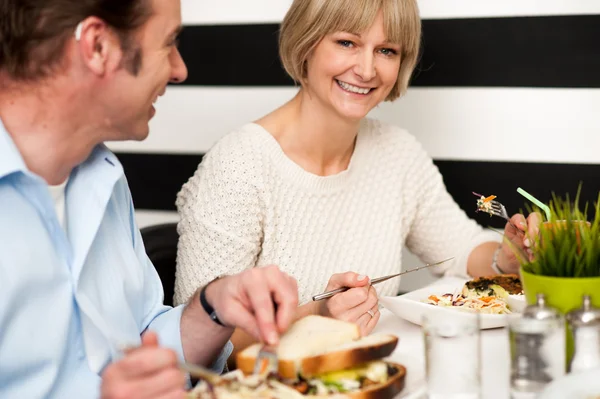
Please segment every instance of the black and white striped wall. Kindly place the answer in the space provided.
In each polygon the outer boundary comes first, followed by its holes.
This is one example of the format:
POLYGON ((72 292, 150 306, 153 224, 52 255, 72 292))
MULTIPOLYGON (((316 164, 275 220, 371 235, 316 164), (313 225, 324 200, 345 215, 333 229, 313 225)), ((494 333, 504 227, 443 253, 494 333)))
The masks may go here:
MULTIPOLYGON (((523 188, 542 200, 549 200, 551 192, 575 194, 579 183, 583 181, 583 199, 593 201, 600 188, 600 2, 596 0, 567 1, 563 0, 419 0, 423 23, 423 55, 407 95, 396 102, 382 104, 370 115, 406 128, 422 142, 439 167, 449 191, 460 205, 482 224, 500 226, 500 222, 473 213, 475 203, 471 191, 498 195, 511 212, 524 207, 525 201, 516 191, 517 187, 523 188)), ((292 0, 182 0, 184 28, 180 49, 189 69, 189 78, 183 85, 171 86, 157 104, 157 114, 151 123, 151 135, 145 142, 108 143, 125 166, 141 226, 177 220, 174 203, 179 188, 193 173, 203 154, 223 135, 246 122, 257 119, 292 97, 297 90, 280 66, 277 51, 277 27, 292 0)), ((403 281, 407 287, 419 285, 428 279, 426 273, 403 281)))

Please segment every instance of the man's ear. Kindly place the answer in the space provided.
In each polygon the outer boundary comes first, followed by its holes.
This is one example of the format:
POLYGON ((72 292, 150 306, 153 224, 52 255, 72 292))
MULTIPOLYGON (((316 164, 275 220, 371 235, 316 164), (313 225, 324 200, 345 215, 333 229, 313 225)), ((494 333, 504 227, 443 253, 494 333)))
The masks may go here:
POLYGON ((79 47, 83 64, 87 66, 91 72, 97 75, 102 76, 119 68, 123 54, 119 39, 115 32, 102 20, 96 17, 89 17, 80 22, 75 31, 75 44, 79 47))

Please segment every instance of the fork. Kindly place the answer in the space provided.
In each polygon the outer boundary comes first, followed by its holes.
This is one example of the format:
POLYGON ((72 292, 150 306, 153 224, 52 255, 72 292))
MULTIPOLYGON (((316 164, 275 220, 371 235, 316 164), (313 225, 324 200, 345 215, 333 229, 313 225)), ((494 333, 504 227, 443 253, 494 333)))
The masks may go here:
POLYGON ((521 230, 517 228, 517 226, 511 221, 509 216, 504 205, 499 202, 495 200, 491 200, 492 211, 493 215, 498 216, 505 219, 517 232, 520 232, 521 230))
POLYGON ((263 344, 261 348, 255 361, 253 372, 254 375, 261 374, 261 371, 265 373, 278 370, 278 364, 277 349, 275 346, 263 344))
POLYGON ((218 384, 222 379, 220 375, 213 372, 214 371, 209 370, 204 367, 186 362, 181 362, 177 365, 181 370, 188 373, 192 377, 199 379, 204 380, 214 385, 218 384))
MULTIPOLYGON (((183 371, 188 373, 192 377, 204 380, 212 384, 218 384, 222 379, 220 375, 202 366, 190 363, 184 361, 182 362, 178 362, 178 368, 183 371)), ((140 346, 132 345, 117 345, 117 355, 120 357, 124 356, 129 353, 137 349, 140 346)))
MULTIPOLYGON (((504 219, 518 232, 522 231, 511 221, 509 216, 504 205, 499 202, 495 200, 489 202, 491 206, 491 211, 483 210, 486 212, 490 213, 491 215, 500 217, 504 219)), ((472 193, 479 198, 483 197, 482 195, 474 192, 472 193)), ((482 211, 478 207, 477 212, 482 211)))

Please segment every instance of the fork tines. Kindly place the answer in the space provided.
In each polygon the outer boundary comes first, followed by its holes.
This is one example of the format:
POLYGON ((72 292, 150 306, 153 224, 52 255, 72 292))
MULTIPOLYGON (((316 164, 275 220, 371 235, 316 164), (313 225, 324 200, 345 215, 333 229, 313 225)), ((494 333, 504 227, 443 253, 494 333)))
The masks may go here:
POLYGON ((490 202, 492 210, 494 211, 494 214, 496 214, 501 217, 508 218, 508 215, 504 206, 500 203, 494 200, 490 202))
POLYGON ((278 359, 275 347, 267 345, 263 345, 260 350, 254 364, 253 374, 260 374, 267 373, 271 371, 278 371, 278 359))

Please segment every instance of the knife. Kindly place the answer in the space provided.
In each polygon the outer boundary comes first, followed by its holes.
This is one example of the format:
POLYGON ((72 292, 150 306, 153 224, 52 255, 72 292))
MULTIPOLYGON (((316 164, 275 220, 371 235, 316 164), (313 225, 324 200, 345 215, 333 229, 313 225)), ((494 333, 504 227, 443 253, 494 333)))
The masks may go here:
MULTIPOLYGON (((434 263, 428 264, 399 273, 381 277, 376 278, 371 280, 370 284, 373 285, 380 283, 399 276, 413 272, 433 266, 441 264, 454 259, 454 257, 453 257, 434 263)), ((344 292, 350 289, 349 287, 342 287, 337 289, 326 292, 313 296, 312 299, 313 301, 317 301, 329 298, 339 293, 344 292)))

